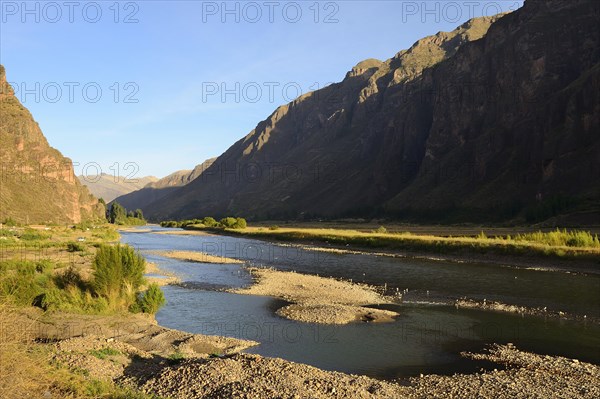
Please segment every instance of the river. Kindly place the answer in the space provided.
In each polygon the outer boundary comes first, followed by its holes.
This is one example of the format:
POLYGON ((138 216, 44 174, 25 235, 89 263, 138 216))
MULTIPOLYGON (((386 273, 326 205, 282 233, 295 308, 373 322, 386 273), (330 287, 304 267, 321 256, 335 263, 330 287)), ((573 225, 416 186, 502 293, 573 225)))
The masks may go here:
POLYGON ((456 309, 451 302, 462 297, 532 307, 546 307, 550 311, 562 311, 596 320, 600 319, 600 275, 537 270, 494 265, 378 256, 362 254, 341 254, 302 249, 298 247, 237 237, 155 234, 172 230, 151 226, 152 232, 121 232, 122 242, 131 245, 161 269, 177 275, 183 282, 179 285, 162 287, 168 303, 155 315, 159 325, 189 332, 255 340, 261 343, 246 352, 309 364, 323 369, 366 375, 387 380, 429 373, 451 374, 457 372, 472 372, 493 365, 464 359, 459 353, 463 351, 478 351, 492 343, 513 343, 520 349, 544 354, 565 356, 600 364, 600 326, 597 322, 569 320, 467 309, 456 309), (201 264, 170 259, 154 254, 166 250, 200 251, 215 255, 241 259, 252 265, 353 280, 387 288, 388 292, 406 292, 401 303, 384 306, 401 314, 395 322, 383 324, 360 323, 341 326, 330 326, 296 322, 281 318, 274 313, 284 302, 273 298, 232 294, 222 290, 228 287, 240 287, 251 283, 251 278, 241 265, 201 264))

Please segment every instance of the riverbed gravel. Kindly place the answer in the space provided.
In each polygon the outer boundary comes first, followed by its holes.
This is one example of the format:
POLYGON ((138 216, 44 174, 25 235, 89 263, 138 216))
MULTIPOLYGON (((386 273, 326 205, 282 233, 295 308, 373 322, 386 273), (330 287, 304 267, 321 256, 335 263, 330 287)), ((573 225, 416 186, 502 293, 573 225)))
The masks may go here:
POLYGON ((285 272, 272 269, 248 268, 255 280, 255 284, 245 288, 233 290, 236 294, 240 294, 276 297, 292 303, 276 311, 280 316, 297 321, 324 324, 346 324, 354 322, 390 322, 399 314, 392 311, 371 308, 365 306, 390 303, 389 299, 379 294, 374 287, 345 281, 293 272, 285 272))

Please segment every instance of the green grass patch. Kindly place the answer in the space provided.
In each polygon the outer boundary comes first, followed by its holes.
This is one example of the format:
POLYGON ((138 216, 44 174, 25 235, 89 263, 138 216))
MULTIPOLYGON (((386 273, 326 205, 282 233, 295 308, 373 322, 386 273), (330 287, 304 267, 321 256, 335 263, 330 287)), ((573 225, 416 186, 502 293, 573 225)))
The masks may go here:
POLYGON ((483 232, 475 236, 446 237, 442 236, 383 232, 383 228, 369 232, 364 232, 353 230, 336 229, 280 228, 276 230, 250 227, 243 230, 229 229, 213 229, 200 226, 188 226, 187 229, 196 230, 207 230, 212 232, 283 241, 317 242, 370 249, 384 249, 426 253, 466 255, 471 254, 492 254, 499 255, 556 257, 566 259, 600 260, 600 245, 597 237, 588 232, 575 230, 571 231, 561 230, 523 234, 512 236, 487 237, 483 232))
POLYGON ((113 348, 107 347, 97 350, 93 350, 89 351, 90 354, 98 358, 99 359, 103 359, 103 360, 111 356, 117 356, 121 355, 121 352, 113 348))

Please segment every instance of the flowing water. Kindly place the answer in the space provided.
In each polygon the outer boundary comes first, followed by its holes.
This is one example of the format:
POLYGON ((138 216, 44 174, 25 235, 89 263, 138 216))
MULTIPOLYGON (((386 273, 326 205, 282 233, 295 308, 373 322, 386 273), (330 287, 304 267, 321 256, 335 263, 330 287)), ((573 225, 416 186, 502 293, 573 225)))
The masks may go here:
POLYGON ((154 233, 173 229, 152 228, 153 232, 122 232, 122 241, 138 249, 149 261, 157 263, 161 269, 179 276, 183 284, 163 287, 168 302, 155 317, 162 326, 190 332, 255 340, 261 344, 246 351, 308 364, 321 368, 389 379, 429 373, 471 372, 490 365, 465 359, 460 356, 461 351, 477 351, 492 343, 514 343, 518 348, 544 354, 560 355, 600 364, 600 324, 590 321, 572 321, 469 309, 457 309, 451 305, 453 300, 463 297, 566 312, 596 320, 600 317, 600 275, 569 273, 481 264, 399 258, 359 254, 341 254, 303 249, 292 246, 229 236, 170 235, 154 233), (274 312, 286 302, 268 297, 239 295, 223 292, 223 288, 244 286, 251 283, 251 278, 241 265, 193 263, 157 256, 154 251, 189 250, 244 260, 249 264, 362 282, 386 288, 388 293, 405 292, 401 303, 379 306, 397 311, 400 315, 395 322, 383 324, 360 323, 341 326, 331 326, 296 322, 281 318, 274 312))

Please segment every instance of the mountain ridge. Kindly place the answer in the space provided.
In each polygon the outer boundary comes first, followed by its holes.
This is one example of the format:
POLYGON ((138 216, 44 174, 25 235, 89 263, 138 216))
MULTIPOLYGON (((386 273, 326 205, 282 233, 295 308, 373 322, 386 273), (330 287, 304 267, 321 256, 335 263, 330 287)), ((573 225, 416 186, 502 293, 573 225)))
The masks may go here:
POLYGON ((188 184, 197 178, 207 169, 208 169, 217 158, 211 158, 196 166, 193 170, 183 170, 177 171, 167 176, 150 183, 139 189, 115 198, 114 201, 122 205, 127 209, 141 209, 145 211, 150 203, 158 200, 173 191, 188 184))
POLYGON ((101 198, 107 203, 122 195, 138 190, 153 182, 158 181, 158 178, 151 176, 147 176, 139 178, 129 179, 120 175, 118 178, 112 175, 103 173, 99 175, 91 175, 87 176, 81 175, 77 176, 80 183, 87 187, 94 196, 101 198))
POLYGON ((6 72, 4 66, 0 65, 0 163, 2 167, 0 175, 0 221, 12 219, 20 223, 77 223, 84 220, 99 219, 104 216, 104 208, 88 190, 79 183, 74 173, 72 161, 64 156, 57 150, 49 145, 38 124, 28 110, 20 103, 6 79, 6 72))

